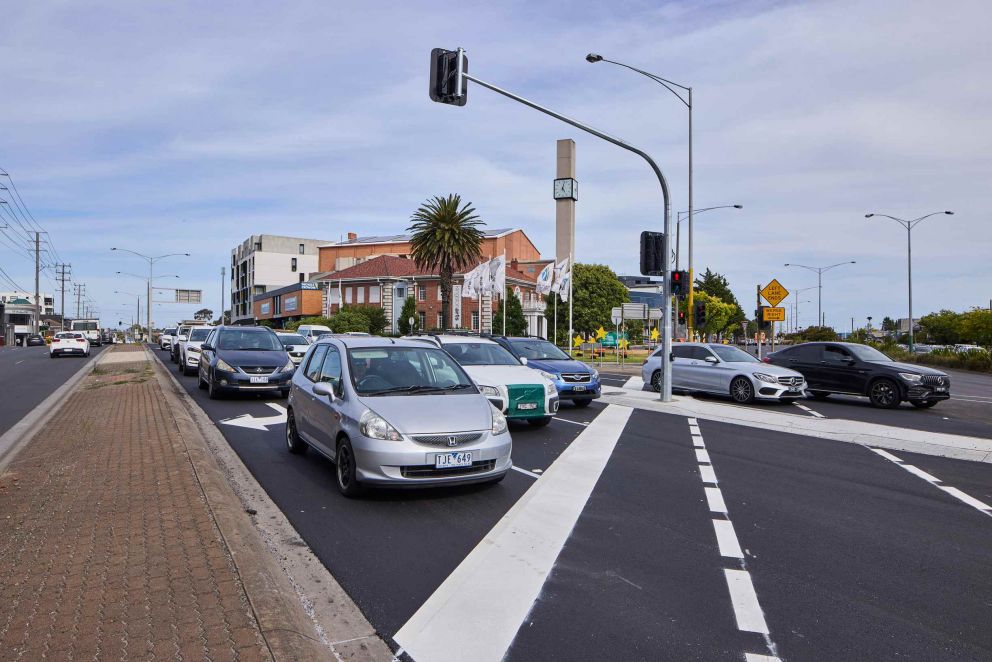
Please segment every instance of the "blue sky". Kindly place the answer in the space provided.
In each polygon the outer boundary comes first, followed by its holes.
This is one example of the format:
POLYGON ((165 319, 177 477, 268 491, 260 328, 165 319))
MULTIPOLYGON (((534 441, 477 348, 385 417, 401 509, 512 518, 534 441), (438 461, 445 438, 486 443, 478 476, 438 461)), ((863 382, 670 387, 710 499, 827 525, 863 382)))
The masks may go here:
MULTIPOLYGON (((403 232, 415 207, 430 195, 459 192, 492 227, 522 226, 547 256, 553 252, 554 204, 551 196, 556 138, 576 139, 579 183, 577 258, 634 274, 639 231, 661 228, 661 197, 651 173, 638 158, 474 85, 464 109, 433 104, 427 97, 428 53, 432 47, 466 47, 472 73, 644 147, 657 159, 671 183, 674 210, 686 209, 686 112, 666 90, 627 70, 583 60, 591 50, 695 87, 696 207, 740 203, 744 210, 711 212, 696 218, 696 265, 724 273, 747 311, 753 307, 755 285, 776 277, 789 289, 815 285, 815 274, 783 268, 785 262, 818 265, 857 260, 825 276, 823 304, 828 323, 844 329, 871 316, 906 316, 905 233, 892 221, 863 219, 868 210, 909 217, 949 208, 957 215, 930 219, 914 231, 915 311, 988 305, 992 293, 989 173, 992 169, 991 51, 986 32, 992 10, 983 2, 731 2, 615 3, 39 2, 4 8, 0 25, 0 161, 109 324, 128 316, 134 301, 113 290, 140 291, 141 281, 115 276, 115 270, 142 272, 142 262, 108 251, 114 244, 150 254, 190 251, 192 257, 163 260, 160 273, 181 273, 181 286, 204 289, 208 307, 220 308, 220 268, 229 264, 229 249, 254 232, 336 239, 350 231, 369 234, 403 232)), ((33 287, 32 263, 0 244, 0 264, 17 282, 33 287)), ((161 324, 188 315, 192 308, 161 304, 154 315, 161 324)), ((803 324, 814 322, 815 290, 802 296, 803 324)))

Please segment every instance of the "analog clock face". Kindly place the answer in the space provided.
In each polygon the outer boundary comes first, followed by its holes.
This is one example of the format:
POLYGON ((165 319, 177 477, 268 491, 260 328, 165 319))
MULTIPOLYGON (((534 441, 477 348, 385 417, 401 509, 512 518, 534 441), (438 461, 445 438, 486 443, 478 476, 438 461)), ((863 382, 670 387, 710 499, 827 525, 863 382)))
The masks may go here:
POLYGON ((575 184, 574 180, 567 178, 563 179, 556 179, 554 183, 554 199, 564 199, 575 198, 574 184, 575 184))

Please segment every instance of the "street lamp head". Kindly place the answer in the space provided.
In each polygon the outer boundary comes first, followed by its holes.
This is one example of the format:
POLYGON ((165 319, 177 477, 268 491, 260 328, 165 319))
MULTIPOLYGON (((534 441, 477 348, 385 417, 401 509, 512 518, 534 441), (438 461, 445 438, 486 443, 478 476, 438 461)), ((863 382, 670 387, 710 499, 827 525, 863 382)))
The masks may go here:
POLYGON ((601 61, 604 59, 600 54, 590 53, 586 55, 586 60, 591 63, 596 63, 601 61))
POLYGON ((872 213, 867 213, 869 214, 865 214, 865 218, 870 218, 874 216, 876 214, 872 213))
POLYGON ((787 267, 791 266, 791 264, 789 263, 785 263, 784 266, 787 267))
POLYGON ((735 204, 734 203, 733 208, 738 209, 742 209, 743 207, 744 206, 739 204, 735 204))
POLYGON ((948 215, 952 215, 955 213, 952 211, 944 211, 944 214, 948 215))

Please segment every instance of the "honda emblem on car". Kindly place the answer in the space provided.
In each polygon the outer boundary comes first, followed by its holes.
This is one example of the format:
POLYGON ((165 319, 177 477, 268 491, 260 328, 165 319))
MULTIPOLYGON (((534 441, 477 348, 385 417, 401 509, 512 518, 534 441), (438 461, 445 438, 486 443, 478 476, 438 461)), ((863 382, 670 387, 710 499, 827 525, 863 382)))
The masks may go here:
POLYGON ((453 435, 448 437, 448 439, 447 443, 449 447, 453 447, 457 445, 457 438, 453 435))

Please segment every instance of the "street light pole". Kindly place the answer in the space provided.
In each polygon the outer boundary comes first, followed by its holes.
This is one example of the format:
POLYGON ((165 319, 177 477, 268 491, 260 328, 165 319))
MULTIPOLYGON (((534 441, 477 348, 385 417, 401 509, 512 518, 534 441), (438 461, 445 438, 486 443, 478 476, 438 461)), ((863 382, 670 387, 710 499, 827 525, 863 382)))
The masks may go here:
POLYGON ((822 273, 836 267, 848 264, 856 264, 856 261, 846 261, 823 267, 814 267, 791 263, 785 263, 784 266, 789 267, 800 267, 817 273, 818 277, 818 309, 817 324, 822 325, 823 314, 822 313, 822 273))
POLYGON ((152 321, 151 317, 152 305, 152 287, 154 263, 159 260, 169 257, 176 256, 190 256, 190 253, 182 253, 168 254, 154 257, 145 255, 129 249, 111 247, 111 251, 121 251, 129 253, 147 260, 149 265, 149 274, 147 284, 147 303, 146 310, 147 316, 146 337, 146 341, 151 339, 152 331, 152 321))
POLYGON ((909 318, 908 322, 909 330, 909 351, 914 352, 914 332, 913 309, 912 282, 912 258, 911 233, 913 228, 921 222, 929 217, 942 214, 949 215, 953 215, 954 211, 938 211, 910 220, 906 220, 885 214, 871 213, 866 214, 864 218, 869 219, 875 216, 879 216, 893 220, 901 224, 907 231, 907 263, 908 285, 908 310, 909 318))
MULTIPOLYGON (((680 269, 680 224, 684 217, 690 215, 690 211, 680 211, 677 213, 676 232, 676 270, 680 269)), ((724 205, 716 206, 694 210, 691 215, 697 215, 709 211, 719 209, 741 209, 744 207, 738 203, 731 205, 724 205)))

